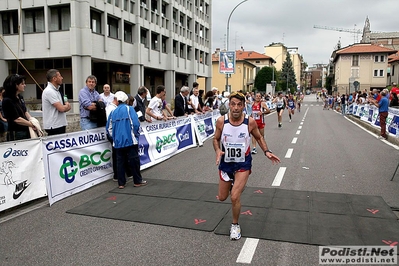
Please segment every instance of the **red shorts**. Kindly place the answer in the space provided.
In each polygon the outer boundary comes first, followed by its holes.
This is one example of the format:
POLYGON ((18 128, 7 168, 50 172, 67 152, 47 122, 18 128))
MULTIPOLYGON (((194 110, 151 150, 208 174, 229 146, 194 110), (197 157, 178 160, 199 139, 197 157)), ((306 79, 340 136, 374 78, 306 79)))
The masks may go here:
POLYGON ((259 129, 263 129, 265 127, 265 123, 259 122, 257 122, 257 125, 259 129))

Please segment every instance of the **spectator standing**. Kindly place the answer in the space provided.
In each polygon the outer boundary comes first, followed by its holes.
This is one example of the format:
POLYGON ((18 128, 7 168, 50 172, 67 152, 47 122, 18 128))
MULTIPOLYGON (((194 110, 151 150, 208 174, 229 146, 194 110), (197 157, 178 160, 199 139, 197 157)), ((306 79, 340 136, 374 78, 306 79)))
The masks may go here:
POLYGON ((138 88, 138 92, 137 95, 133 98, 135 98, 135 102, 136 104, 134 108, 138 116, 140 122, 146 122, 144 121, 151 122, 151 120, 150 118, 146 118, 146 108, 145 104, 146 98, 148 91, 146 87, 142 86, 138 88))
POLYGON ((89 75, 86 80, 86 86, 80 90, 79 94, 80 116, 80 126, 82 130, 87 130, 97 128, 97 123, 90 121, 89 116, 90 118, 90 111, 96 111, 96 104, 95 102, 100 100, 100 95, 95 89, 97 82, 97 78, 93 75, 89 75))
POLYGON ((32 118, 27 109, 23 97, 21 93, 25 91, 26 84, 25 83, 25 77, 21 75, 16 74, 12 74, 7 76, 3 84, 5 90, 5 94, 3 100, 3 111, 5 116, 7 120, 9 133, 9 140, 13 141, 16 140, 29 139, 30 137, 29 128, 36 130, 36 128, 30 120, 32 118))
POLYGON ((193 89, 193 93, 190 97, 190 101, 191 103, 188 107, 189 112, 190 114, 195 113, 201 113, 202 111, 202 109, 200 105, 199 104, 199 92, 198 88, 194 87, 193 89))
POLYGON ((100 94, 100 97, 105 104, 105 106, 108 106, 109 103, 113 102, 114 98, 114 94, 111 91, 110 85, 109 84, 105 84, 103 87, 103 93, 100 94))
POLYGON ((62 134, 66 133, 66 129, 67 123, 66 114, 71 108, 69 101, 65 102, 64 98, 59 90, 59 89, 62 84, 63 78, 60 73, 57 69, 51 69, 47 71, 46 76, 48 83, 42 94, 43 126, 48 135, 53 135, 62 134))
POLYGON ((199 104, 202 110, 204 107, 204 103, 203 99, 204 95, 204 90, 199 90, 199 94, 198 96, 199 100, 199 104))
POLYGON ((180 91, 180 93, 176 95, 175 100, 174 116, 177 117, 187 115, 189 111, 188 110, 188 105, 192 103, 189 103, 187 97, 189 93, 189 89, 187 86, 183 86, 180 91))
POLYGON ((396 93, 397 97, 399 94, 399 88, 398 88, 396 83, 394 81, 392 84, 392 87, 390 91, 390 100, 392 100, 393 96, 392 98, 392 93, 396 93))
POLYGON ((346 115, 347 100, 346 95, 347 94, 342 94, 341 99, 341 111, 342 115, 346 115))
POLYGON ((162 120, 166 121, 167 119, 163 114, 162 110, 163 106, 163 97, 167 95, 166 94, 165 88, 163 85, 159 85, 156 89, 156 93, 157 93, 150 101, 146 110, 146 114, 151 117, 151 120, 154 121, 158 120, 162 120))
POLYGON ((134 186, 137 187, 143 186, 148 183, 142 179, 140 168, 140 160, 138 148, 139 132, 140 123, 137 115, 133 107, 126 104, 128 97, 125 92, 119 91, 115 93, 118 104, 117 108, 111 112, 108 118, 106 126, 107 133, 110 139, 111 138, 116 152, 117 170, 117 176, 119 189, 123 189, 126 185, 125 168, 129 166, 132 171, 134 186), (126 165, 127 162, 130 165, 126 165))
POLYGON ((386 126, 386 119, 388 115, 388 100, 386 96, 386 92, 384 90, 380 92, 380 100, 378 101, 373 98, 374 97, 369 97, 369 102, 379 108, 379 114, 381 133, 379 139, 387 139, 386 126))
POLYGON ((3 107, 3 95, 5 91, 3 87, 0 87, 0 126, 1 124, 0 131, 0 142, 7 141, 8 124, 4 114, 3 107))
POLYGON ((214 92, 213 91, 209 91, 205 94, 205 98, 203 111, 211 111, 213 109, 214 101, 216 100, 214 94, 214 92))
POLYGON ((395 107, 399 106, 398 97, 398 96, 395 92, 391 92, 392 100, 391 99, 390 104, 389 106, 391 107, 395 107))

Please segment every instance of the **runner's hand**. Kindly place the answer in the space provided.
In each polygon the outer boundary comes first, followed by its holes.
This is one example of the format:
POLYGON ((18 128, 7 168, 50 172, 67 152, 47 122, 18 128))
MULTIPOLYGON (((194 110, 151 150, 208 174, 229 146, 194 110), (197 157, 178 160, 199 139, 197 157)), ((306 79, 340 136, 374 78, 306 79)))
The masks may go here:
POLYGON ((216 151, 216 165, 219 165, 220 161, 220 160, 222 156, 223 155, 225 154, 222 150, 218 149, 220 150, 216 151))

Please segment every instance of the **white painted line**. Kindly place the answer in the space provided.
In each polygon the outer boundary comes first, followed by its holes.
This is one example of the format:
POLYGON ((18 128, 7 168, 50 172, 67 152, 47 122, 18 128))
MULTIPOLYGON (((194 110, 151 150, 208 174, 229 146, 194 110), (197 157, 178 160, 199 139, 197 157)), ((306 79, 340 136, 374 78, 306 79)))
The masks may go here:
POLYGON ((280 186, 281 183, 285 172, 286 171, 286 167, 280 167, 278 171, 272 184, 272 186, 280 186))
POLYGON ((32 211, 49 205, 49 203, 48 201, 44 201, 44 202, 36 204, 32 206, 9 215, 1 219, 0 220, 0 224, 5 222, 23 215, 28 213, 32 211))
POLYGON ((258 244, 259 240, 260 239, 248 238, 247 238, 236 261, 236 263, 243 263, 250 264, 252 260, 258 244))
POLYGON ((296 135, 299 135, 301 131, 299 130, 297 130, 296 135))
POLYGON ((297 137, 294 137, 291 143, 294 144, 296 144, 298 139, 297 137))
POLYGON ((302 129, 302 126, 299 126, 298 129, 302 129))
POLYGON ((305 123, 301 122, 300 121, 300 125, 303 125, 305 123))
POLYGON ((291 158, 293 151, 293 149, 291 148, 289 149, 288 149, 286 154, 285 157, 286 158, 291 158))
MULTIPOLYGON (((361 129, 367 132, 371 135, 377 138, 379 136, 370 131, 358 124, 351 120, 345 116, 344 118, 350 122, 357 126, 361 129)), ((399 146, 396 145, 389 142, 385 140, 382 140, 382 142, 383 142, 397 150, 399 150, 399 146)))

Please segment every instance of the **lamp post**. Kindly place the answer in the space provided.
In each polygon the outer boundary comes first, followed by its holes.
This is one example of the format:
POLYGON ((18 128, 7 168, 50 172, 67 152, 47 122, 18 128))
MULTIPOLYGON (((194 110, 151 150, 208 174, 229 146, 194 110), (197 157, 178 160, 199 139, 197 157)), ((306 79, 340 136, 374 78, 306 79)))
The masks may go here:
POLYGON ((274 90, 276 86, 276 81, 274 79, 274 66, 273 64, 276 63, 278 62, 275 60, 276 59, 281 55, 284 53, 281 53, 277 56, 276 57, 274 60, 273 58, 273 62, 275 63, 272 63, 272 78, 271 84, 273 88, 273 92, 274 94, 274 90))
MULTIPOLYGON (((249 0, 244 0, 235 6, 231 12, 228 18, 227 26, 226 41, 226 50, 229 51, 229 29, 230 19, 233 13, 238 7, 239 6, 249 0)), ((228 85, 228 79, 229 75, 227 73, 226 76, 226 91, 231 92, 228 85)))

